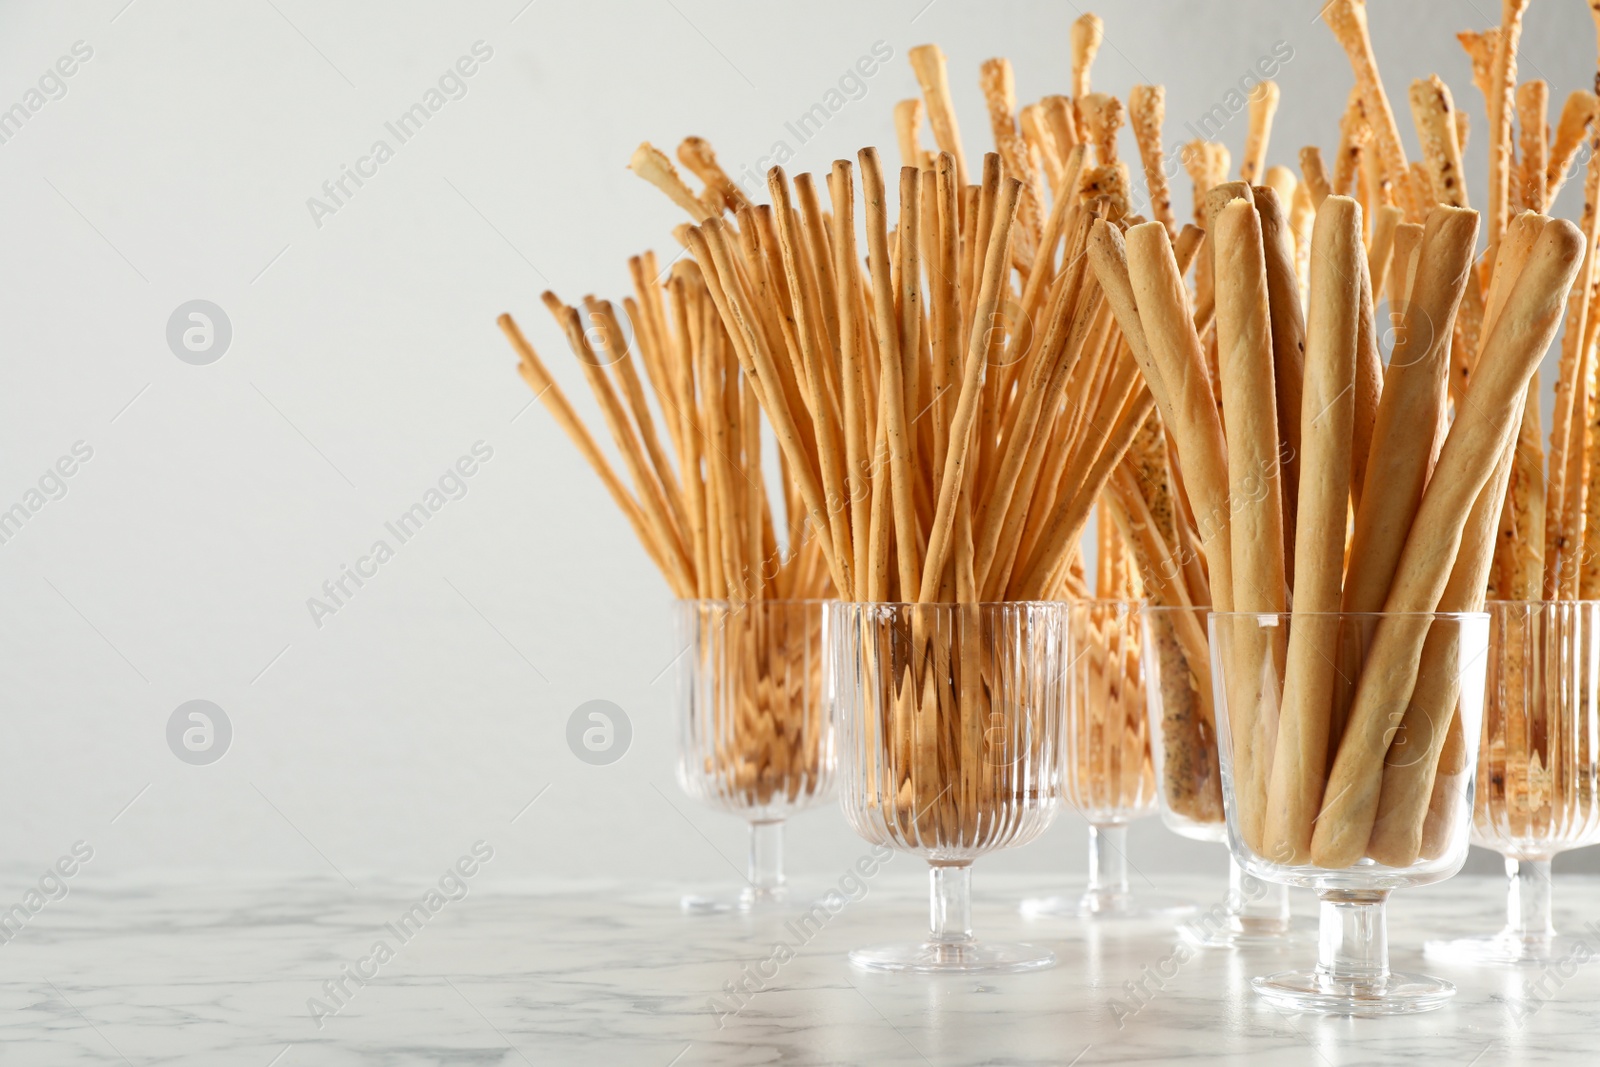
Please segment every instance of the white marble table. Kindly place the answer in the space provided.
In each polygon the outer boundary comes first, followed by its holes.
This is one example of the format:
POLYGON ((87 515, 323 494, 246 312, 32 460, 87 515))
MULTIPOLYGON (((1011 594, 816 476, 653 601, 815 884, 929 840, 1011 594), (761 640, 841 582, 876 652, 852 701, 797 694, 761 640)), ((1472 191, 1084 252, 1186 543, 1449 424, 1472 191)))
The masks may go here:
MULTIPOLYGON (((1174 934, 1157 926, 1097 930, 1076 923, 1024 921, 1015 907, 1022 895, 1053 887, 1037 880, 976 876, 975 923, 981 935, 1048 942, 1061 962, 1048 972, 982 980, 867 975, 850 969, 843 954, 853 944, 917 935, 924 917, 923 884, 901 856, 781 965, 738 1013, 719 1019, 709 1000, 767 957, 801 907, 774 919, 685 916, 676 908, 677 887, 480 885, 443 907, 403 943, 388 928, 426 887, 298 880, 291 883, 84 884, 42 910, 0 950, 0 1065, 188 1064, 290 1067, 331 1064, 567 1065, 1054 1064, 1462 1064, 1593 1063, 1600 1037, 1600 967, 1545 979, 1546 1004, 1531 1006, 1523 984, 1540 975, 1427 966, 1460 986, 1454 1004, 1432 1014, 1396 1019, 1335 1019, 1282 1015, 1256 1000, 1246 982, 1252 974, 1301 962, 1311 950, 1200 953, 1173 968, 1174 934), (318 1026, 308 1009, 347 966, 376 974, 318 1026), (1120 1024, 1110 1002, 1148 969, 1171 977, 1144 980, 1154 995, 1120 1024), (379 937, 398 949, 382 964, 368 955, 379 937)), ((1463 877, 1445 885, 1396 895, 1390 936, 1395 965, 1418 970, 1423 937, 1485 929, 1494 924, 1502 886, 1495 880, 1463 877)), ((1568 877, 1558 884, 1558 906, 1569 932, 1600 916, 1600 880, 1568 877)), ((1221 884, 1189 879, 1161 886, 1213 904, 1221 884)))

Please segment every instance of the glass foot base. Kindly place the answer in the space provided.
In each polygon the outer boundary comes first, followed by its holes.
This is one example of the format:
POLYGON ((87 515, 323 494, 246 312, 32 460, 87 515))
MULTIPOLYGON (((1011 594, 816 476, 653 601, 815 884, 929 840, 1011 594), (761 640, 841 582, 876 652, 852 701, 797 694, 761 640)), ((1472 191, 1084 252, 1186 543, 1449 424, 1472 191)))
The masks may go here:
POLYGON ((748 887, 736 893, 708 895, 686 895, 681 898, 681 908, 686 914, 705 915, 737 913, 741 914, 758 913, 776 909, 789 903, 791 899, 787 886, 781 886, 774 889, 758 890, 748 887))
POLYGON ((1254 978, 1251 984, 1267 1003, 1285 1011, 1358 1016, 1395 1015, 1427 1011, 1443 1006, 1456 992, 1453 984, 1430 976, 1391 972, 1386 979, 1370 983, 1333 982, 1314 972, 1296 971, 1254 978))
POLYGON ((1236 915, 1214 917, 1207 913, 1202 913, 1179 923, 1178 932, 1193 947, 1204 948, 1311 946, 1317 943, 1317 922, 1306 918, 1292 917, 1284 924, 1245 920, 1236 915))
POLYGON ((1022 915, 1029 918, 1084 919, 1097 921, 1160 922, 1176 922, 1193 915, 1197 907, 1190 901, 1158 894, 1129 894, 1090 894, 1024 899, 1020 908, 1022 915))
POLYGON ((1528 940, 1503 934, 1496 934, 1458 939, 1427 941, 1423 947, 1426 958, 1457 964, 1474 965, 1515 965, 1538 966, 1569 961, 1584 962, 1594 958, 1592 945, 1580 938, 1557 934, 1549 938, 1528 940))
POLYGON ((969 940, 957 942, 925 942, 921 944, 876 946, 852 950, 848 958, 853 965, 864 970, 934 974, 991 974, 1012 973, 1044 969, 1054 966, 1056 959, 1054 953, 1042 947, 1024 943, 994 943, 969 940))

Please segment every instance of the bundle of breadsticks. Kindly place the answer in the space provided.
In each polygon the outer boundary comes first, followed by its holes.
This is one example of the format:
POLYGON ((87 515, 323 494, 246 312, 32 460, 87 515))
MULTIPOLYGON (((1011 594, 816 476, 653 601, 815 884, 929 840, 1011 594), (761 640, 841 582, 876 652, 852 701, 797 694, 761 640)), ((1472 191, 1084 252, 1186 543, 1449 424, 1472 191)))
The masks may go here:
POLYGON ((770 491, 763 475, 760 413, 751 384, 740 372, 731 341, 696 263, 678 262, 664 279, 653 254, 629 260, 634 293, 623 301, 630 334, 612 303, 587 296, 580 311, 546 291, 543 300, 574 353, 632 483, 625 485, 513 317, 502 314, 498 323, 519 357, 518 372, 599 477, 677 597, 703 602, 693 667, 712 690, 695 695, 710 706, 704 730, 715 743, 704 770, 719 794, 750 807, 766 807, 776 795, 793 799, 821 785, 825 715, 820 698, 820 612, 760 609, 768 601, 815 600, 833 595, 819 547, 799 534, 804 515, 787 483, 770 491), (772 494, 787 505, 788 545, 777 542, 772 494))
POLYGON ((1567 295, 1590 242, 1578 227, 1528 211, 1496 236, 1483 271, 1473 269, 1478 216, 1466 207, 1456 122, 1437 78, 1411 94, 1429 157, 1422 167, 1407 166, 1376 68, 1360 2, 1337 0, 1323 14, 1351 56, 1365 138, 1346 122, 1345 142, 1373 143, 1362 192, 1378 215, 1370 229, 1360 203, 1331 191, 1314 148, 1301 153, 1314 214, 1304 308, 1293 283, 1295 250, 1276 190, 1243 182, 1214 185, 1201 200, 1209 244, 1200 264, 1210 272, 1191 303, 1165 227, 1095 228, 1090 259, 1167 424, 1203 553, 1211 602, 1220 611, 1295 612, 1287 643, 1261 630, 1258 647, 1237 640, 1225 664, 1240 826, 1253 849, 1280 862, 1341 868, 1364 857, 1403 867, 1442 844, 1446 828, 1428 816, 1438 780, 1462 771, 1454 632, 1415 615, 1384 618, 1366 648, 1329 656, 1340 636, 1340 623, 1324 613, 1465 611, 1482 607, 1530 381, 1560 327, 1567 295), (1388 278, 1399 339, 1385 371, 1377 346, 1373 296, 1388 278), (1355 662, 1360 674, 1341 685, 1339 667, 1355 662), (1346 547, 1347 513, 1354 511, 1354 534, 1346 547), (1407 250, 1398 262, 1396 236, 1403 231, 1407 250))
MULTIPOLYGON (((941 52, 926 45, 910 53, 925 98, 895 108, 903 166, 891 183, 874 148, 835 163, 827 179, 827 208, 812 176, 768 172, 769 204, 755 204, 720 169, 705 142, 685 142, 677 157, 707 184, 697 195, 661 151, 642 145, 630 165, 692 216, 679 235, 707 283, 745 375, 770 422, 836 588, 847 601, 912 604, 904 648, 879 670, 887 752, 907 755, 879 776, 877 803, 904 821, 906 834, 990 832, 1004 824, 970 810, 976 798, 1008 795, 993 775, 1029 774, 1026 756, 985 753, 985 724, 1037 710, 1000 701, 1000 663, 1016 651, 996 648, 977 624, 980 603, 1051 600, 1086 590, 1078 545, 1097 498, 1150 414, 1152 401, 1083 254, 1094 223, 1123 224, 1129 215, 1127 171, 1115 153, 1121 106, 1087 92, 1088 46, 1080 49, 1076 94, 1025 108, 1019 135, 1010 68, 1002 59, 985 64, 983 83, 997 142, 970 184, 941 52), (967 605, 964 626, 935 626, 936 605, 967 605), (925 112, 937 150, 918 143, 925 112)), ((1025 735, 1048 752, 1053 732, 1042 724, 1025 735)))

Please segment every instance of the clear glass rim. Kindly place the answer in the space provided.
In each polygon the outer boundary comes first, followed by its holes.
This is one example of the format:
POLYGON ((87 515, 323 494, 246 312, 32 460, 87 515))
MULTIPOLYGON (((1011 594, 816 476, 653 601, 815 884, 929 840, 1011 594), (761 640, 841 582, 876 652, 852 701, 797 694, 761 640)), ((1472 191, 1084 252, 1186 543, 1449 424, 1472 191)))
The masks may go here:
POLYGON ((791 606, 824 605, 838 601, 824 598, 752 598, 741 600, 736 600, 725 598, 674 598, 672 602, 678 605, 745 608, 760 605, 774 606, 778 605, 791 606))
POLYGON ((1545 599, 1527 600, 1491 598, 1486 601, 1486 607, 1499 606, 1548 607, 1585 607, 1600 606, 1600 599, 1545 599))
MULTIPOLYGON (((1490 617, 1489 611, 1469 612, 1317 612, 1226 612, 1208 611, 1208 616, 1220 619, 1291 620, 1298 618, 1345 619, 1373 619, 1380 620, 1388 618, 1430 619, 1437 621, 1487 621, 1490 617)), ((1201 610, 1197 609, 1176 609, 1181 610, 1201 610)))
MULTIPOLYGON (((973 602, 949 601, 937 601, 925 603, 911 602, 888 602, 833 599, 819 602, 847 607, 903 610, 908 609, 944 609, 948 610, 977 608, 992 609, 1026 607, 1066 608, 1082 603, 1092 603, 1090 601, 1052 600, 987 601, 973 602)), ((1138 604, 1138 601, 1123 601, 1129 604, 1138 604)))

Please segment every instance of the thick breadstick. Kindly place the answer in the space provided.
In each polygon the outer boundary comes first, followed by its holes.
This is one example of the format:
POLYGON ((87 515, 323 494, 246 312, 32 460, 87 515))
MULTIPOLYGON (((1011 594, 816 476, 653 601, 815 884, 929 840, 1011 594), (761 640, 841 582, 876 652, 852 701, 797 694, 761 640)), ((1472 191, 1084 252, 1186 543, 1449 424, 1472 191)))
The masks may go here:
POLYGON ((1227 446, 1205 367, 1205 359, 1187 302, 1187 293, 1164 228, 1158 223, 1146 223, 1128 229, 1125 239, 1130 282, 1137 302, 1139 320, 1160 386, 1152 391, 1159 403, 1166 396, 1163 418, 1176 439, 1200 537, 1204 543, 1216 611, 1232 611, 1233 584, 1229 545, 1229 523, 1227 446))
MULTIPOLYGON (((1398 868, 1414 864, 1421 850, 1425 822, 1439 764, 1460 695, 1461 672, 1474 666, 1462 657, 1479 650, 1464 642, 1465 626, 1452 620, 1435 623, 1422 648, 1412 700, 1386 757, 1376 818, 1366 852, 1373 860, 1398 868)), ((1507 488, 1515 443, 1507 445, 1495 471, 1473 505, 1454 566, 1438 607, 1439 612, 1481 612, 1485 585, 1493 555, 1499 506, 1507 488)))
POLYGON ((1231 545, 1234 590, 1233 611, 1275 613, 1285 610, 1285 580, 1277 418, 1267 274, 1259 220, 1251 202, 1235 199, 1217 214, 1212 231, 1216 258, 1218 358, 1228 456, 1231 545))
POLYGON ((1353 269, 1362 253, 1358 207, 1348 198, 1332 197, 1318 213, 1313 237, 1311 318, 1307 326, 1306 374, 1302 434, 1305 450, 1300 489, 1294 608, 1274 758, 1271 763, 1263 854, 1279 863, 1301 864, 1308 859, 1313 821, 1320 805, 1327 764, 1330 698, 1334 690, 1335 660, 1331 653, 1338 643, 1345 518, 1351 475, 1351 447, 1360 287, 1353 269))
POLYGON ((1317 866, 1336 870, 1351 865, 1364 854, 1378 808, 1385 756, 1394 730, 1415 686, 1421 649, 1450 576, 1475 501, 1496 470, 1517 426, 1526 386, 1559 328, 1566 296, 1579 267, 1585 239, 1575 226, 1563 220, 1550 220, 1489 337, 1480 368, 1453 425, 1406 541, 1384 609, 1367 655, 1346 730, 1338 748, 1312 842, 1312 857, 1317 866))
POLYGON ((1373 447, 1350 550, 1350 567, 1343 598, 1345 612, 1373 612, 1382 609, 1411 524, 1439 450, 1445 415, 1450 328, 1472 261, 1479 216, 1468 209, 1440 207, 1429 213, 1415 285, 1402 317, 1401 335, 1393 353, 1373 433, 1373 447))
POLYGON ((1301 412, 1304 369, 1305 326, 1296 270, 1294 240, 1280 197, 1264 186, 1252 190, 1260 219, 1265 254, 1273 352, 1273 370, 1278 415, 1284 507, 1285 571, 1291 576, 1295 573, 1294 550, 1297 518, 1295 513, 1301 463, 1301 412))

